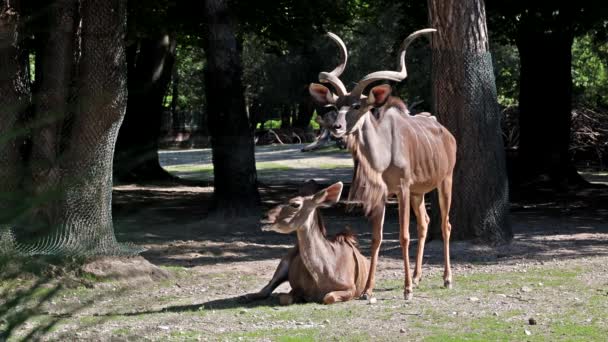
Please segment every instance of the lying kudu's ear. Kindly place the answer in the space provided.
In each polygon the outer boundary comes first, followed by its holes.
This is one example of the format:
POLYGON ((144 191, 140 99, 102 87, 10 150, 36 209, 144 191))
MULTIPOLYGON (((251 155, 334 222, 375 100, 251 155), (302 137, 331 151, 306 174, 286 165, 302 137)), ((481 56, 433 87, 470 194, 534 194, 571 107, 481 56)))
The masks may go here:
POLYGON ((311 83, 309 87, 309 91, 313 98, 319 105, 324 106, 335 104, 336 100, 336 96, 326 87, 320 84, 311 83))
POLYGON ((385 104, 388 99, 390 95, 392 90, 391 86, 387 84, 383 84, 375 87, 371 89, 369 95, 367 99, 368 104, 374 107, 379 107, 385 104))
POLYGON ((322 190, 315 194, 313 198, 314 202, 320 206, 327 207, 331 206, 335 204, 339 201, 340 197, 343 187, 343 182, 338 182, 322 190))

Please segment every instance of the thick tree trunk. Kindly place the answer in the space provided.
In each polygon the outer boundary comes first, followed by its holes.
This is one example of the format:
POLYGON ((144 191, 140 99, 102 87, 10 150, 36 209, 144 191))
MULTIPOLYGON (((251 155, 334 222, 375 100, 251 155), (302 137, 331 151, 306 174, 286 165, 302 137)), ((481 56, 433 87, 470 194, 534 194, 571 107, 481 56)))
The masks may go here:
POLYGON ((128 85, 129 93, 126 115, 117 140, 114 172, 118 180, 127 182, 134 181, 150 181, 171 179, 174 178, 160 166, 158 154, 158 145, 162 121, 163 99, 167 91, 171 78, 175 57, 176 40, 173 36, 166 34, 160 34, 155 37, 142 39, 138 46, 134 44, 129 49, 128 85))
POLYGON ((59 250, 63 253, 90 254, 116 254, 121 252, 121 246, 117 244, 113 230, 111 203, 112 195, 112 174, 113 156, 118 130, 123 119, 127 100, 125 50, 124 46, 126 27, 126 0, 91 0, 81 4, 81 55, 78 66, 78 78, 76 84, 77 109, 69 127, 62 134, 68 141, 61 163, 64 174, 62 183, 63 191, 61 200, 57 203, 60 216, 54 225, 57 229, 53 237, 59 250))
POLYGON ((544 31, 541 23, 536 23, 536 27, 522 23, 517 38, 521 66, 520 77, 519 115, 520 131, 519 161, 517 163, 516 180, 520 185, 532 181, 537 181, 544 177, 552 181, 553 186, 567 185, 573 181, 578 184, 580 179, 572 165, 569 150, 571 122, 572 83, 571 70, 573 35, 559 30, 544 31))
POLYGON ((44 198, 29 216, 29 220, 24 226, 27 239, 35 239, 47 233, 52 224, 58 220, 59 213, 55 204, 56 200, 61 197, 61 159, 62 149, 66 142, 61 139, 63 124, 69 116, 70 109, 69 104, 73 104, 70 98, 70 89, 73 78, 75 36, 79 20, 78 15, 78 2, 74 0, 55 1, 46 12, 45 29, 38 33, 36 39, 39 46, 37 59, 38 64, 34 105, 35 113, 32 118, 35 128, 32 133, 31 142, 31 151, 29 156, 31 177, 31 195, 35 198, 44 198))
MULTIPOLYGON (((457 161, 453 181, 452 202, 450 217, 453 229, 452 236, 460 239, 473 238, 495 243, 502 243, 510 240, 512 236, 508 217, 509 213, 508 190, 504 148, 500 128, 500 118, 492 63, 489 49, 484 4, 482 0, 429 0, 431 27, 438 29, 432 39, 433 67, 433 89, 435 113, 440 121, 455 135, 458 145, 457 161)), ((439 220, 437 205, 433 205, 432 232, 438 232, 439 220)))
POLYGON ((216 210, 226 216, 239 215, 256 209, 260 200, 257 188, 257 175, 255 167, 254 142, 248 118, 246 112, 242 82, 242 69, 240 49, 234 32, 236 24, 229 10, 227 0, 206 0, 204 6, 204 20, 206 24, 205 51, 207 59, 207 66, 205 72, 205 86, 208 109, 208 125, 211 136, 212 152, 214 171, 214 206, 216 210))
POLYGON ((22 53, 20 43, 22 39, 20 35, 21 13, 18 1, 0 1, 0 235, 4 227, 11 225, 15 220, 23 198, 20 187, 22 180, 22 172, 18 141, 19 129, 18 124, 20 116, 25 112, 30 102, 30 90, 28 70, 21 57, 22 53))

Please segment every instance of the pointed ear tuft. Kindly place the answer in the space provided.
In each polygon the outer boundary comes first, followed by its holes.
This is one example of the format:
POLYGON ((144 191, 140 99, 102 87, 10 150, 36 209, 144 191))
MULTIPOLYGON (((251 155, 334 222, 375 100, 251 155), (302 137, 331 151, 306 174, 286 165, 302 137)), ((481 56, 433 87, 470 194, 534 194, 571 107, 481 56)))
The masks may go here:
POLYGON ((309 91, 313 98, 319 105, 324 106, 330 105, 335 103, 335 97, 328 88, 320 84, 311 83, 309 87, 309 91))
POLYGON ((391 86, 387 84, 383 84, 375 87, 371 89, 367 102, 370 105, 374 107, 379 107, 383 105, 388 99, 390 95, 392 90, 391 86))

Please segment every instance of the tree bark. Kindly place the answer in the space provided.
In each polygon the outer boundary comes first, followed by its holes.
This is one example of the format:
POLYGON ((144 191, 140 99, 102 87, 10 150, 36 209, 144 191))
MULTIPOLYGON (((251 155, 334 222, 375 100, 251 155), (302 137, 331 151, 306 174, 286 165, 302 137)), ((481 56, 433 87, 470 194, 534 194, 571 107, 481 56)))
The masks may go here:
POLYGON ((572 97, 572 80, 571 71, 573 34, 559 29, 547 30, 544 23, 535 16, 521 23, 516 41, 520 57, 520 84, 519 107, 520 138, 519 155, 515 176, 518 184, 524 184, 545 178, 551 181, 553 186, 558 187, 573 182, 580 183, 580 178, 571 162, 569 151, 571 123, 572 97))
POLYGON ((303 130, 307 130, 309 128, 311 120, 315 110, 314 105, 309 94, 306 99, 301 99, 298 105, 297 117, 294 123, 294 128, 298 128, 303 130))
POLYGON ((158 152, 163 109, 163 99, 168 89, 175 60, 176 41, 174 36, 167 34, 160 34, 155 37, 141 39, 138 45, 135 44, 129 48, 128 81, 129 94, 126 115, 118 137, 116 151, 114 172, 118 180, 126 182, 136 181, 151 181, 172 179, 173 177, 162 168, 159 161, 158 152))
POLYGON ((22 171, 19 149, 19 138, 20 133, 19 120, 26 110, 30 102, 30 85, 27 65, 23 63, 21 44, 21 9, 18 1, 12 1, 2 0, 0 4, 0 149, 0 234, 2 228, 13 224, 19 214, 19 210, 22 206, 22 171))
MULTIPOLYGON (((454 174, 450 218, 453 227, 452 236, 459 239, 480 239, 487 242, 498 243, 509 241, 512 237, 509 221, 508 185, 496 90, 491 57, 489 52, 485 8, 483 0, 428 0, 431 27, 438 29, 432 39, 433 68, 432 73, 435 115, 455 135, 458 145, 456 168, 454 174)), ((440 222, 436 197, 433 202, 432 235, 438 236, 440 222)))
POLYGON ((58 219, 59 212, 55 202, 61 195, 61 160, 62 150, 66 143, 62 138, 63 123, 68 119, 73 103, 70 94, 71 83, 73 79, 75 38, 78 22, 78 2, 74 0, 62 0, 55 2, 47 8, 44 29, 38 32, 36 39, 38 47, 37 59, 38 64, 35 94, 34 95, 34 113, 32 120, 34 127, 31 138, 31 148, 29 158, 29 166, 31 174, 30 185, 30 190, 32 198, 46 198, 39 205, 35 207, 24 227, 24 232, 28 239, 35 239, 41 235, 48 234, 48 230, 58 219))
POLYGON ((68 141, 61 160, 63 174, 61 199, 57 201, 59 217, 53 225, 56 229, 52 236, 36 246, 43 249, 50 240, 56 247, 55 253, 85 254, 89 255, 118 254, 122 252, 122 247, 116 241, 113 229, 111 204, 112 200, 112 174, 113 156, 118 130, 123 119, 127 101, 125 48, 126 20, 126 0, 92 0, 81 3, 81 54, 79 59, 75 92, 77 110, 61 135, 68 141))
POLYGON ((246 112, 242 79, 241 50, 235 34, 236 23, 229 9, 227 0, 205 0, 204 5, 204 18, 206 34, 204 41, 204 47, 207 59, 207 65, 205 71, 205 87, 208 110, 208 125, 211 136, 212 154, 214 169, 214 207, 216 212, 228 217, 240 215, 244 213, 255 212, 260 201, 257 185, 257 175, 255 165, 254 144, 252 132, 246 112))

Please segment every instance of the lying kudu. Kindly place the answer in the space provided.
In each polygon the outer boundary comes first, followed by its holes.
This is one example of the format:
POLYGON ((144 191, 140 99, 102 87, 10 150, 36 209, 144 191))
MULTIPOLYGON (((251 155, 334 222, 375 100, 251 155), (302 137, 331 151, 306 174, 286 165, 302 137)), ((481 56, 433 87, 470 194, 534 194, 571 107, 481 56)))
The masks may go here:
POLYGON ((289 252, 287 256, 282 259, 271 281, 259 292, 246 296, 251 300, 265 298, 269 296, 276 287, 288 280, 292 289, 290 293, 280 295, 280 303, 284 305, 296 302, 321 302, 325 304, 349 300, 362 294, 367 279, 368 261, 359 251, 356 246, 356 238, 349 232, 338 233, 332 240, 327 239, 325 228, 318 208, 330 206, 338 202, 343 187, 342 183, 338 182, 310 196, 300 196, 290 199, 288 204, 279 205, 268 212, 262 230, 271 231, 287 234, 295 231, 297 235, 297 246, 289 252))
POLYGON ((452 188, 452 177, 456 159, 456 141, 452 134, 430 114, 407 115, 407 108, 402 100, 391 96, 391 87, 385 84, 373 87, 365 96, 365 89, 374 82, 382 80, 401 81, 406 78, 405 53, 408 46, 416 37, 434 32, 434 28, 414 32, 404 41, 399 54, 399 71, 380 71, 369 74, 359 81, 349 93, 339 77, 346 67, 347 55, 346 46, 339 37, 331 33, 327 34, 340 46, 341 62, 332 72, 320 72, 320 82, 332 84, 334 92, 320 84, 311 84, 309 88, 311 94, 317 103, 335 110, 338 114, 330 132, 335 137, 345 137, 356 166, 348 200, 361 202, 372 224, 371 262, 368 281, 362 297, 371 297, 375 282, 375 273, 382 236, 386 197, 391 194, 397 195, 399 207, 400 241, 405 268, 404 297, 409 300, 412 296, 413 285, 420 281, 422 273, 421 266, 429 220, 425 207, 424 195, 434 189, 438 189, 444 250, 445 266, 443 279, 445 287, 451 287, 452 281, 449 252, 450 228, 449 216, 452 188), (409 221, 412 208, 418 223, 418 245, 413 283, 409 260, 409 221))
MULTIPOLYGON (((332 110, 328 112, 323 115, 317 115, 315 120, 319 125, 320 129, 320 133, 316 140, 301 149, 302 152, 308 152, 317 150, 325 147, 329 144, 336 139, 332 137, 331 133, 331 129, 337 117, 337 112, 332 110)), ((336 146, 342 149, 346 148, 345 144, 341 138, 336 141, 336 146)))

